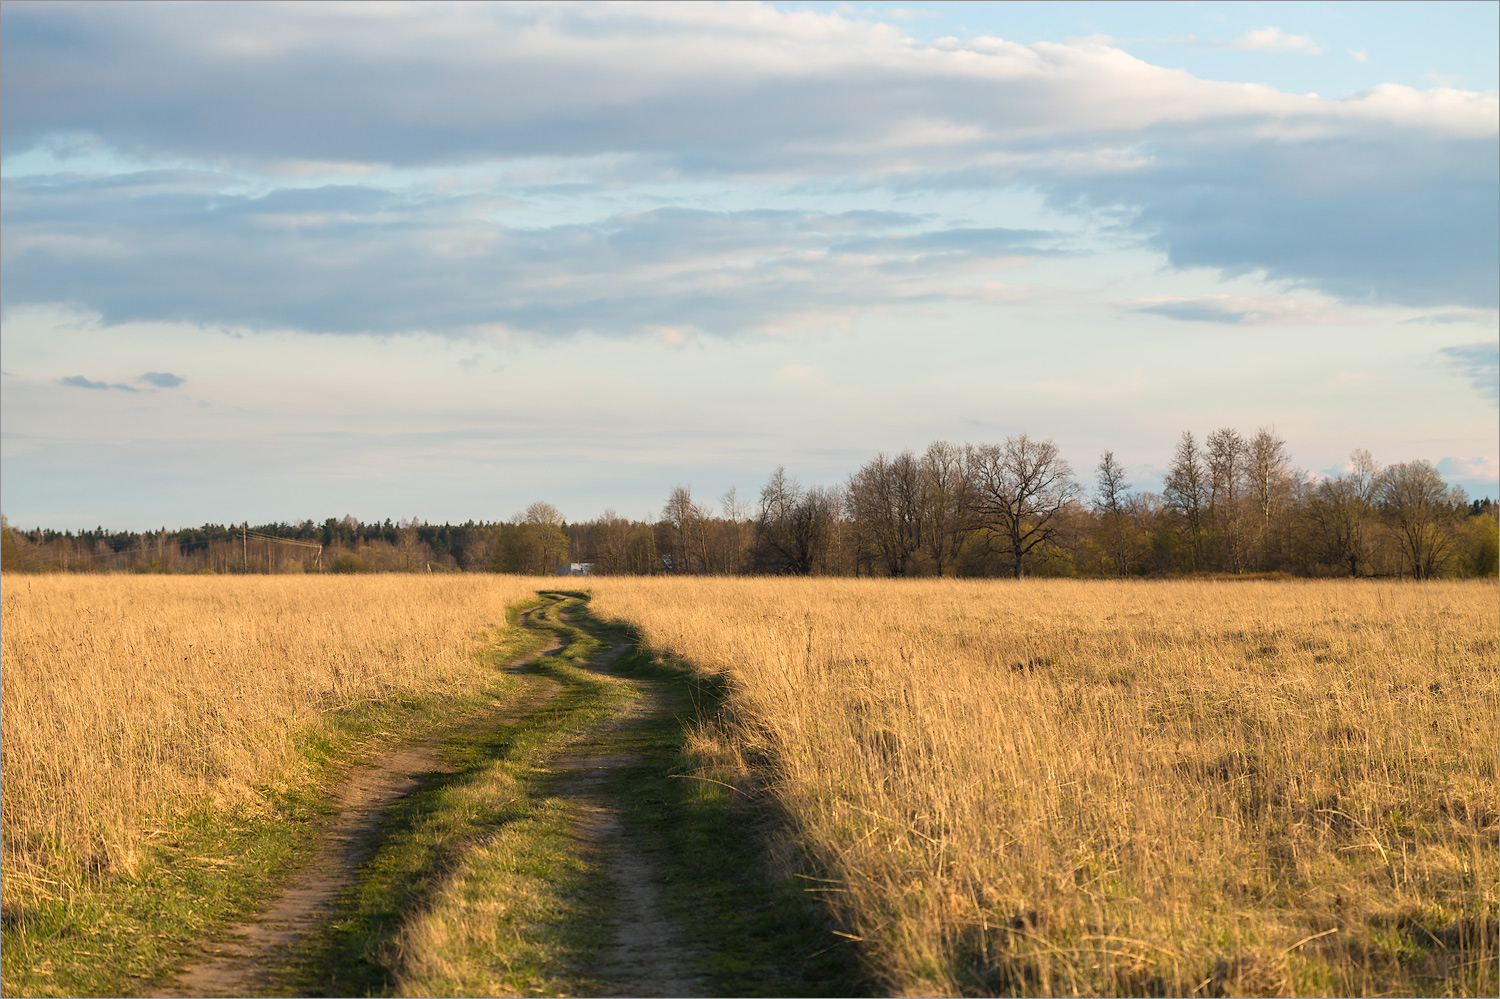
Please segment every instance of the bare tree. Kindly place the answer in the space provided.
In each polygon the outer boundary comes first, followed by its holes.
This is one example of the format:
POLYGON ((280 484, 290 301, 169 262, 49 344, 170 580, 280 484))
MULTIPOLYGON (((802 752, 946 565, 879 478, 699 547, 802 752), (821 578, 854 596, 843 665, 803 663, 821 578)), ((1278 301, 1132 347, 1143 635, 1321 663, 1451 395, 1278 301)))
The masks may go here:
POLYGON ((1048 545, 1059 535, 1060 515, 1079 493, 1070 468, 1052 441, 1035 441, 1023 434, 1007 438, 1003 445, 982 445, 971 449, 968 460, 978 510, 992 550, 998 541, 999 552, 1009 563, 1013 578, 1021 578, 1028 557, 1045 559, 1051 555, 1048 545))
POLYGON ((424 567, 432 551, 419 539, 417 527, 419 522, 414 519, 410 521, 403 520, 398 531, 396 546, 397 557, 400 571, 406 572, 417 571, 424 567))
POLYGON ((718 533, 718 552, 715 571, 733 574, 743 571, 746 553, 751 543, 746 534, 751 527, 750 505, 738 497, 737 488, 732 486, 718 499, 724 518, 718 533))
POLYGON ((620 517, 612 508, 607 510, 590 526, 591 548, 591 557, 594 564, 594 572, 600 574, 621 574, 629 571, 631 530, 631 524, 627 519, 620 517))
POLYGON ((851 475, 847 491, 848 507, 861 543, 867 538, 883 565, 888 576, 907 576, 911 559, 922 547, 922 468, 910 450, 890 458, 881 454, 851 475))
POLYGON ((748 519, 750 509, 748 504, 738 498, 737 487, 731 486, 719 499, 720 505, 724 512, 725 518, 732 522, 742 522, 748 519))
POLYGON ((536 574, 547 574, 558 568, 570 547, 569 539, 563 530, 564 519, 560 511, 550 503, 538 500, 527 507, 521 527, 525 532, 527 555, 527 570, 536 574))
POLYGON ((1355 577, 1367 574, 1374 560, 1374 516, 1381 469, 1367 450, 1357 448, 1350 456, 1351 470, 1345 474, 1323 480, 1313 491, 1308 507, 1307 525, 1313 532, 1313 551, 1326 563, 1339 566, 1355 577))
POLYGON ((805 489, 779 466, 762 489, 753 555, 758 570, 775 574, 809 575, 826 566, 829 547, 842 504, 842 499, 837 491, 819 487, 805 489))
POLYGON ((1124 479, 1125 471, 1119 464, 1111 450, 1105 450, 1101 456, 1097 469, 1098 475, 1095 508, 1103 513, 1118 514, 1122 512, 1125 497, 1132 485, 1124 479))
POLYGON ((672 491, 662 510, 662 519, 668 529, 669 543, 663 546, 670 561, 670 571, 677 573, 701 573, 709 571, 708 531, 707 526, 708 511, 693 501, 689 487, 677 486, 672 491))
POLYGON ((656 542, 655 532, 650 524, 642 523, 629 524, 629 536, 627 554, 627 572, 638 575, 649 575, 659 573, 663 566, 656 542))
POLYGON ((1173 460, 1164 483, 1164 500, 1180 519, 1188 537, 1193 571, 1204 568, 1204 529, 1209 497, 1208 475, 1202 455, 1191 432, 1184 431, 1175 450, 1173 460))
POLYGON ((1123 577, 1129 573, 1130 557, 1136 546, 1136 532, 1133 518, 1128 510, 1128 496, 1131 486, 1125 479, 1125 470, 1116 460, 1111 450, 1102 453, 1097 469, 1098 478, 1094 504, 1099 520, 1096 538, 1117 574, 1123 577))
POLYGON ((475 530, 470 540, 463 548, 458 560, 461 569, 466 572, 488 571, 492 566, 496 538, 494 530, 475 530))
POLYGON ((1286 441, 1275 433, 1273 428, 1261 427, 1248 444, 1248 473, 1259 515, 1257 545, 1259 568, 1267 569, 1272 535, 1272 523, 1287 495, 1291 477, 1288 467, 1290 457, 1286 441))
POLYGON ((1393 529, 1402 555, 1405 570, 1418 579, 1431 578, 1441 570, 1453 555, 1455 549, 1454 526, 1467 499, 1462 489, 1448 486, 1434 466, 1423 460, 1390 466, 1380 476, 1378 494, 1381 506, 1393 529))
POLYGON ((936 573, 941 576, 956 562, 964 544, 972 530, 973 497, 963 449, 947 442, 935 441, 925 451, 921 460, 921 478, 923 490, 921 505, 923 521, 922 536, 924 549, 933 562, 936 573))
POLYGON ((1209 514, 1220 549, 1221 566, 1236 574, 1243 570, 1243 485, 1248 467, 1249 448, 1243 437, 1234 429, 1226 427, 1210 433, 1206 440, 1206 453, 1210 490, 1209 514))

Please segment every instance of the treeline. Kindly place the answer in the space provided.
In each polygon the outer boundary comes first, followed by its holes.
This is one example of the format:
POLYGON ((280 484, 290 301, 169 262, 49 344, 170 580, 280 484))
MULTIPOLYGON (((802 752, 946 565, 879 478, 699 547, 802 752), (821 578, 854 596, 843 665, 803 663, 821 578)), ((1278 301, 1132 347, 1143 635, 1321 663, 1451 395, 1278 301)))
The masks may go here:
POLYGON ((43 529, 24 531, 5 525, 3 532, 3 568, 8 571, 219 573, 489 571, 494 538, 512 525, 469 522, 462 525, 431 525, 413 521, 364 523, 348 516, 316 522, 230 525, 207 524, 197 528, 139 533, 110 531, 103 529, 61 532, 43 529))
POLYGON ((1470 499, 1423 460, 1382 467, 1365 451, 1353 452, 1347 473, 1318 479, 1293 466, 1285 441, 1266 428, 1249 435, 1224 427, 1202 439, 1182 434, 1160 493, 1135 491, 1111 451, 1103 453, 1084 484, 1052 443, 1017 434, 998 444, 956 445, 937 441, 923 451, 878 455, 837 486, 805 486, 778 467, 753 501, 742 501, 733 489, 712 503, 696 500, 687 486, 673 488, 656 521, 633 521, 609 512, 591 521, 568 523, 554 506, 539 501, 507 521, 433 525, 412 521, 363 524, 351 517, 296 524, 224 525, 151 533, 23 531, 4 526, 5 571, 148 572, 509 572, 546 574, 584 565, 597 574, 747 574, 899 576, 1156 576, 1193 573, 1426 578, 1495 575, 1500 557, 1495 502, 1470 499))

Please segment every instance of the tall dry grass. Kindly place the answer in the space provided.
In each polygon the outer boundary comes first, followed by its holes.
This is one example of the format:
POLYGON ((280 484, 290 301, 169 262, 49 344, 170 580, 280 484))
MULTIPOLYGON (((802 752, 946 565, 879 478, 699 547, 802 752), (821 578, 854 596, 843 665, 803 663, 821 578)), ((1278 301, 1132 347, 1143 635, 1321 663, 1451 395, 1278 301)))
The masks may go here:
POLYGON ((732 688, 730 723, 700 736, 700 746, 730 772, 759 779, 790 815, 799 843, 829 880, 817 886, 891 992, 1063 994, 1496 994, 1497 596, 1494 584, 1147 582, 1138 583, 776 580, 592 580, 595 613, 635 623, 653 646, 726 678, 732 688))
POLYGON ((0 760, 0 822, 6 902, 15 905, 76 889, 93 872, 133 868, 157 825, 199 806, 254 805, 260 789, 303 776, 309 764, 297 741, 309 733, 328 730, 334 714, 362 704, 475 689, 487 672, 473 655, 486 629, 505 626, 505 609, 533 594, 539 581, 519 578, 441 576, 277 577, 34 576, 7 578, 0 599, 0 760))

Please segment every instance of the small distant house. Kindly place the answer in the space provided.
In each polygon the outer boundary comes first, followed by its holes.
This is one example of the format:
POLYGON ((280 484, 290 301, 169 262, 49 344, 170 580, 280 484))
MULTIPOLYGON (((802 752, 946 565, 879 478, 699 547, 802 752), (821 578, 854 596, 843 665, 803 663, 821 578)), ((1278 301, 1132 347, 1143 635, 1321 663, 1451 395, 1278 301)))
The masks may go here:
POLYGON ((586 576, 592 574, 593 564, 585 562, 573 562, 556 570, 555 574, 561 576, 586 576))

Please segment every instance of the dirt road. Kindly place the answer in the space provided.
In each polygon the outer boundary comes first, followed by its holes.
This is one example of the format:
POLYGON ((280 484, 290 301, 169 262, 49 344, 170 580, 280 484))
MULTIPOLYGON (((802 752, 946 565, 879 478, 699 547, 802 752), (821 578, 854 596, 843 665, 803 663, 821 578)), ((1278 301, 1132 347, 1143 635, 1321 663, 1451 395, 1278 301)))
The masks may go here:
MULTIPOLYGON (((452 730, 438 730, 349 770, 332 793, 337 810, 319 835, 312 856, 289 877, 282 892, 251 918, 201 946, 202 956, 154 991, 161 996, 294 994, 312 986, 299 982, 294 954, 336 916, 338 900, 357 888, 367 861, 382 848, 383 825, 397 804, 453 769, 440 755, 456 736, 452 730)), ((657 867, 626 827, 608 788, 616 769, 639 763, 639 754, 619 745, 618 734, 664 710, 665 698, 658 684, 648 679, 631 680, 618 710, 594 729, 578 733, 551 763, 550 795, 566 802, 576 850, 597 872, 603 893, 612 898, 608 931, 613 939, 580 980, 596 983, 598 995, 707 995, 706 983, 692 972, 694 949, 662 909, 657 867)), ((523 684, 521 695, 506 702, 492 701, 494 710, 479 724, 497 730, 544 711, 564 686, 534 669, 539 659, 558 654, 563 644, 554 631, 546 647, 505 667, 523 684)), ((610 676, 609 665, 629 649, 618 644, 606 652, 571 662, 608 684, 624 683, 610 676)), ((555 596, 521 618, 523 626, 552 631, 547 614, 561 599, 555 596)), ((472 717, 462 727, 475 730, 472 717)))
MULTIPOLYGON (((397 801, 417 790, 434 775, 453 770, 439 756, 439 748, 449 732, 438 729, 422 740, 397 747, 349 770, 331 793, 337 811, 319 835, 312 856, 290 876, 281 893, 251 918, 231 928, 224 937, 203 944, 203 958, 187 966, 155 993, 162 996, 251 996, 279 990, 285 987, 287 956, 293 947, 330 917, 332 901, 356 881, 360 865, 374 852, 382 820, 397 801)), ((546 677, 518 672, 540 657, 554 654, 562 645, 554 634, 542 648, 502 668, 515 673, 526 686, 520 696, 510 702, 492 702, 494 711, 482 721, 486 726, 504 726, 533 711, 556 695, 560 687, 546 677)), ((545 607, 522 613, 522 626, 534 627, 533 617, 545 607)))
MULTIPOLYGON (((616 912, 611 925, 613 944, 596 974, 608 987, 601 994, 621 996, 691 996, 708 994, 705 982, 691 971, 694 952, 674 923, 665 916, 658 895, 659 874, 640 842, 627 831, 607 789, 615 770, 639 763, 641 755, 614 747, 610 735, 668 709, 666 696, 658 682, 635 677, 631 684, 637 693, 604 729, 590 736, 588 749, 568 753, 553 763, 558 775, 556 793, 572 802, 575 833, 581 848, 606 876, 614 892, 616 912)), ((610 676, 606 665, 629 650, 619 645, 594 663, 581 664, 601 677, 610 676)))

